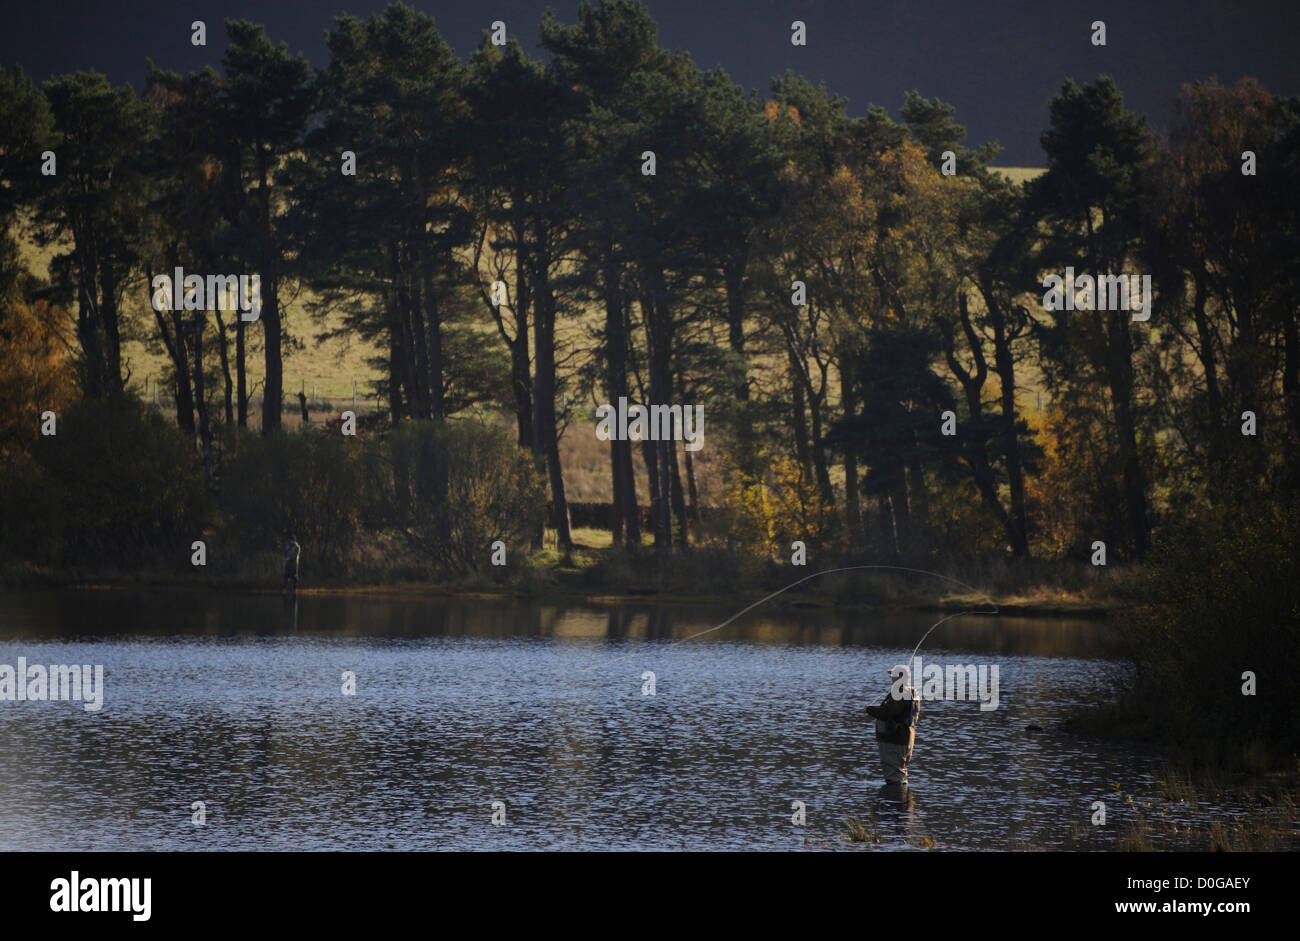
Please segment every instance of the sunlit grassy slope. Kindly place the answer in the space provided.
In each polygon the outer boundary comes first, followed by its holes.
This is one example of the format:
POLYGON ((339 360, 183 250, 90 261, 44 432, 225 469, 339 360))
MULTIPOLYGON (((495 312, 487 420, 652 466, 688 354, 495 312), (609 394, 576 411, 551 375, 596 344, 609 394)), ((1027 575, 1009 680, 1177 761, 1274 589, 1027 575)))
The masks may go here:
POLYGON ((1013 182, 1017 183, 1021 183, 1031 180, 1045 172, 1044 168, 1020 167, 990 167, 989 169, 1002 175, 1013 182))
MULTIPOLYGON (((358 411, 381 406, 374 400, 372 383, 379 375, 368 361, 380 354, 373 344, 355 335, 334 335, 342 322, 342 314, 334 311, 317 320, 308 314, 309 291, 282 299, 287 340, 284 363, 285 421, 290 427, 298 425, 297 393, 303 389, 310 400, 315 392, 313 421, 320 421, 324 414, 351 406, 355 382, 358 411)), ((607 443, 596 439, 587 401, 579 405, 562 438, 561 447, 567 493, 571 500, 604 502, 611 499, 607 443)), ((124 364, 130 373, 129 387, 143 398, 152 398, 153 387, 165 373, 169 361, 158 339, 143 279, 126 293, 125 304, 124 364)), ((248 374, 253 403, 251 418, 256 425, 260 414, 261 384, 264 373, 260 330, 249 330, 248 374)), ((695 456, 702 499, 709 503, 722 484, 715 448, 707 447, 695 456)), ((19 236, 27 269, 44 278, 58 246, 40 247, 19 236)), ((578 318, 564 325, 564 343, 580 348, 591 342, 591 318, 578 318)), ((1045 172, 1039 168, 997 167, 992 169, 1018 183, 1045 172)), ((1022 396, 1022 404, 1034 407, 1038 391, 1031 380, 1022 396)), ((645 492, 645 470, 638 453, 635 460, 639 490, 645 492)), ((169 397, 165 383, 158 392, 166 405, 169 397)), ((218 397, 213 404, 219 409, 219 384, 212 386, 218 397)))
MULTIPOLYGON (((359 402, 371 394, 370 383, 376 374, 366 361, 378 354, 373 345, 356 336, 332 337, 317 343, 317 334, 330 333, 342 322, 339 316, 330 316, 321 321, 314 320, 306 311, 311 295, 305 292, 285 299, 284 320, 289 339, 284 350, 284 387, 290 405, 301 388, 310 397, 314 387, 319 398, 338 404, 351 401, 353 382, 357 382, 359 402)), ((157 381, 163 374, 168 362, 166 353, 158 341, 145 283, 142 279, 127 291, 124 301, 125 314, 123 354, 124 366, 130 372, 129 387, 144 396, 146 380, 157 381)), ((58 246, 38 247, 27 239, 20 239, 27 269, 41 277, 47 277, 50 259, 61 250, 58 246)), ((260 384, 264 375, 260 328, 248 332, 250 347, 247 360, 250 388, 260 400, 260 384)))

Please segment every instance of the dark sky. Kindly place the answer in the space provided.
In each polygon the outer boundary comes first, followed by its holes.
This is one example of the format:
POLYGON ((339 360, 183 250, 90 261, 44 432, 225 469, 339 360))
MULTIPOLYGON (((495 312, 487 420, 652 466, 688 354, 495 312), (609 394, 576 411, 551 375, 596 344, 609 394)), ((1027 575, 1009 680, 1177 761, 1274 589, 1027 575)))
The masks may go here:
MULTIPOLYGON (((1004 146, 1001 165, 1041 165, 1038 140, 1047 119, 1047 104, 1067 76, 1086 82, 1105 72, 1114 75, 1130 107, 1164 127, 1179 83, 1217 75, 1225 84, 1251 74, 1276 94, 1300 95, 1300 0, 1091 0, 1071 3, 1039 0, 647 0, 665 46, 688 50, 703 68, 720 64, 744 87, 766 91, 770 77, 791 68, 849 99, 851 113, 861 114, 869 103, 881 104, 896 115, 905 90, 913 88, 956 105, 957 119, 967 127, 969 146, 994 139, 1004 146), (790 23, 797 18, 807 23, 808 46, 790 45, 790 23), (1107 47, 1090 45, 1090 24, 1099 18, 1107 24, 1107 47)), ((166 68, 188 71, 221 61, 225 17, 242 17, 264 23, 275 41, 283 40, 317 66, 325 64, 324 35, 337 11, 366 15, 384 7, 387 0, 278 0, 274 2, 139 0, 0 0, 0 65, 20 65, 39 80, 78 68, 103 71, 115 82, 141 83, 146 56, 166 68), (210 32, 207 48, 191 47, 189 24, 203 18, 210 32)), ((531 52, 538 53, 537 26, 543 8, 553 7, 565 23, 576 19, 577 0, 425 0, 410 4, 433 15, 442 33, 464 58, 493 20, 502 19, 531 52)))

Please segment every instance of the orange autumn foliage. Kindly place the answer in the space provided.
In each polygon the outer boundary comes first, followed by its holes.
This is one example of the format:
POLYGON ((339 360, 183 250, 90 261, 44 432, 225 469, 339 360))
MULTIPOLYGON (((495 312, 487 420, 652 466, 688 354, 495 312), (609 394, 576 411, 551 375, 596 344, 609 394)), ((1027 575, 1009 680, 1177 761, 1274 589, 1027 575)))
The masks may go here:
POLYGON ((0 461, 28 453, 39 430, 41 413, 48 410, 57 412, 76 398, 76 376, 67 338, 71 329, 66 312, 43 301, 31 302, 18 298, 0 308, 0 461))

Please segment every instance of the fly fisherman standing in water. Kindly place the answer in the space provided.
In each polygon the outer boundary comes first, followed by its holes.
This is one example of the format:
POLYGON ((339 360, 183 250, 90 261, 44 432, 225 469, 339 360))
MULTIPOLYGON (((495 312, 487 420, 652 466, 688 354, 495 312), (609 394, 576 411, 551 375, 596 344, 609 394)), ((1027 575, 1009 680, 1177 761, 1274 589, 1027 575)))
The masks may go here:
POLYGON ((919 715, 919 695, 912 685, 904 685, 908 680, 908 670, 896 665, 889 672, 892 682, 889 690, 879 705, 868 706, 866 712, 876 720, 876 736, 886 784, 907 784, 909 764, 915 741, 915 728, 919 715))

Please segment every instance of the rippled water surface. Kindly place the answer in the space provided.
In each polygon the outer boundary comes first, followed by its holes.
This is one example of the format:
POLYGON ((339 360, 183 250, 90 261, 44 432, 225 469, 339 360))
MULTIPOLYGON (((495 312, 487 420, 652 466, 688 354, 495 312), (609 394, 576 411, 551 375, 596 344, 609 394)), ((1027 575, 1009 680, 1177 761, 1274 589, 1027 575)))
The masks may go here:
MULTIPOLYGON (((921 652, 928 663, 998 665, 1000 708, 981 712, 978 702, 925 702, 922 709, 909 795, 881 793, 879 761, 865 707, 885 694, 888 667, 903 660, 937 615, 846 616, 817 608, 752 615, 704 638, 674 643, 735 613, 697 607, 564 606, 400 596, 303 596, 288 608, 274 595, 89 591, 0 595, 0 664, 103 664, 104 707, 91 713, 75 702, 0 702, 0 849, 668 849, 945 848, 1109 847, 1126 818, 1127 794, 1153 801, 1156 756, 1068 737, 1056 728, 1071 706, 1103 698, 1125 670, 1111 655, 1113 628, 1100 622, 962 617, 938 627, 921 652), (882 843, 847 842, 847 818, 862 821, 882 843), (1088 824, 1097 799, 1108 801, 1108 828, 1088 824), (194 801, 205 802, 205 826, 190 822, 194 801), (806 826, 791 823, 795 800, 806 805, 806 826), (341 693, 345 670, 356 674, 355 696, 341 693), (495 801, 505 802, 505 825, 491 824, 495 801), (655 695, 644 695, 644 671, 655 673, 655 695)), ((1205 822, 1234 808, 1182 806, 1175 812, 1205 822)))

